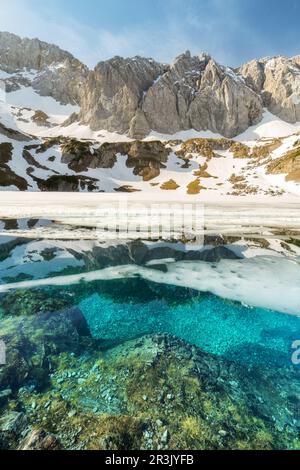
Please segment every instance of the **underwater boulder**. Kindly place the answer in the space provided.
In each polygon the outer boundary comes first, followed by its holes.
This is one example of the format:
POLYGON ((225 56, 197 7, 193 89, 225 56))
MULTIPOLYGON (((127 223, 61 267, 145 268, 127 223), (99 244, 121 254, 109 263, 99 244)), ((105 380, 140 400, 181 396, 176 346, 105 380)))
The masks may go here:
POLYGON ((48 312, 59 311, 72 305, 73 300, 68 296, 64 290, 58 292, 53 289, 33 289, 31 290, 22 289, 10 292, 0 295, 1 303, 1 310, 5 316, 21 316, 42 315, 48 312))
POLYGON ((65 311, 48 313, 43 315, 26 317, 11 317, 3 320, 0 329, 0 339, 6 344, 6 364, 0 367, 0 388, 4 389, 9 387, 14 391, 27 382, 33 381, 39 390, 47 385, 49 380, 49 376, 52 366, 52 361, 51 357, 67 351, 74 353, 78 353, 81 348, 80 339, 84 336, 88 336, 89 332, 86 321, 79 309, 68 309, 65 311))
POLYGON ((14 390, 18 388, 21 384, 25 382, 29 375, 30 370, 30 366, 28 362, 17 349, 8 349, 7 356, 7 364, 0 366, 0 387, 2 388, 10 387, 14 390))
POLYGON ((27 419, 25 414, 20 412, 13 411, 9 411, 0 417, 0 449, 13 449, 20 438, 25 431, 28 425, 27 419))
POLYGON ((27 451, 48 451, 59 450, 61 449, 61 445, 58 439, 52 434, 48 433, 43 430, 34 430, 29 433, 20 445, 18 450, 27 451))

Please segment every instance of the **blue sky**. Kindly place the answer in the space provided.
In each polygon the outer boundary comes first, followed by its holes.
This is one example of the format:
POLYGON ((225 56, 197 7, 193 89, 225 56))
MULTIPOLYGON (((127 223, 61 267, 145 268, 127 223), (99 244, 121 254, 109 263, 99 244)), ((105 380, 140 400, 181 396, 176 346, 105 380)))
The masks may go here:
POLYGON ((195 53, 206 51, 219 61, 232 66, 238 65, 253 58, 276 54, 295 55, 300 54, 300 0, 294 0, 106 0, 43 0, 0 0, 0 29, 16 33, 22 36, 35 37, 57 44, 61 47, 68 50, 91 67, 101 60, 117 55, 127 56, 140 55, 150 56, 162 61, 170 61, 178 54, 188 49, 195 53))

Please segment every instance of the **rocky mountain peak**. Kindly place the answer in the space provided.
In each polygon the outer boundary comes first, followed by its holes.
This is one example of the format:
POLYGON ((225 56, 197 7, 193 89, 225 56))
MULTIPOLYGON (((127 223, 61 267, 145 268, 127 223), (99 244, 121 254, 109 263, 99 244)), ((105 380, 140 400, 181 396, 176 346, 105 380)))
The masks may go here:
POLYGON ((88 68, 71 54, 59 48, 58 46, 35 39, 21 38, 13 34, 5 32, 0 32, 0 69, 4 71, 10 76, 5 79, 7 91, 15 91, 21 88, 30 86, 42 96, 51 96, 63 104, 79 104, 81 99, 80 92, 81 85, 88 75, 88 68))
POLYGON ((232 138, 254 124, 262 118, 264 107, 282 119, 291 123, 300 122, 300 56, 289 58, 281 56, 264 58, 247 63, 236 69, 221 65, 206 53, 194 55, 187 51, 177 56, 171 64, 161 64, 153 59, 137 56, 130 58, 115 57, 98 63, 94 70, 90 70, 72 55, 56 46, 36 39, 24 39, 4 31, 0 35, 0 70, 6 72, 4 78, 8 92, 31 86, 39 95, 52 97, 63 104, 80 105, 79 116, 73 115, 71 119, 90 126, 92 130, 105 130, 127 134, 132 137, 142 138, 152 130, 165 134, 172 134, 184 130, 209 130, 232 138))
POLYGON ((21 38, 13 34, 6 32, 0 32, 0 60, 1 68, 6 67, 6 71, 12 73, 19 69, 24 69, 42 70, 46 67, 52 64, 61 62, 63 63, 75 61, 79 62, 68 52, 64 51, 57 46, 41 41, 37 38, 31 39, 25 38, 21 38))
POLYGON ((171 63, 170 68, 174 70, 177 70, 178 72, 184 68, 186 69, 191 68, 199 69, 199 66, 201 69, 201 64, 204 65, 208 63, 211 58, 211 56, 205 53, 200 54, 196 56, 192 56, 190 51, 186 51, 185 53, 181 54, 175 58, 175 60, 171 63))
POLYGON ((264 104, 271 112, 287 122, 295 123, 300 121, 300 56, 289 58, 283 56, 267 57, 260 60, 254 60, 242 66, 239 70, 240 74, 244 76, 249 86, 253 87, 257 93, 261 94, 264 104))
POLYGON ((107 61, 100 62, 92 72, 91 71, 83 88, 82 101, 82 107, 80 115, 80 119, 85 123, 90 125, 92 129, 106 129, 110 131, 115 131, 123 133, 129 131, 132 119, 136 116, 137 111, 144 95, 153 83, 165 70, 165 66, 156 62, 152 59, 138 57, 128 58, 115 57, 107 61))
POLYGON ((257 93, 246 85, 245 80, 231 69, 221 66, 206 53, 194 56, 187 51, 180 55, 168 66, 156 62, 152 59, 137 57, 125 59, 118 57, 99 63, 90 74, 83 88, 82 108, 79 118, 83 123, 88 124, 95 130, 102 129, 125 133, 133 137, 143 137, 153 130, 160 133, 169 134, 193 128, 197 130, 210 130, 231 137, 245 130, 260 119, 262 115, 262 102, 257 93), (232 106, 239 110, 239 116, 232 112, 232 106))
POLYGON ((142 107, 150 128, 165 134, 172 134, 182 130, 187 130, 193 128, 197 130, 210 130, 231 137, 241 132, 261 118, 262 114, 262 103, 256 93, 246 86, 244 80, 231 69, 221 66, 207 54, 192 56, 188 51, 175 59, 169 70, 152 85, 144 98, 142 107), (232 112, 232 106, 239 110, 239 116, 232 112))

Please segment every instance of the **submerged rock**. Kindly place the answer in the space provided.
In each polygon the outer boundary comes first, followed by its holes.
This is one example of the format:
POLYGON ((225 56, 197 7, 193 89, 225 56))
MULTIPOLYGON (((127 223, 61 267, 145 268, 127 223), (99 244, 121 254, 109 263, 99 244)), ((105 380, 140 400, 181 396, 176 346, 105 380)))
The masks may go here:
POLYGON ((10 303, 18 302, 25 310, 14 310, 15 315, 8 315, 8 296, 5 315, 1 320, 0 337, 7 346, 7 361, 0 369, 1 440, 1 447, 11 449, 107 449, 111 450, 162 449, 284 449, 299 448, 300 417, 299 412, 300 380, 299 369, 291 365, 289 348, 300 326, 297 318, 224 300, 213 295, 151 281, 152 267, 147 265, 148 259, 169 265, 174 257, 187 260, 196 257, 212 259, 235 256, 225 245, 228 240, 211 238, 211 248, 197 251, 183 251, 170 244, 151 249, 141 242, 106 249, 97 246, 98 259, 92 263, 109 264, 111 258, 123 263, 137 263, 150 273, 149 280, 139 278, 83 283, 35 290, 9 293, 10 303), (70 308, 54 310, 64 299, 70 299, 70 308), (34 305, 47 306, 51 311, 39 311, 34 305))
POLYGON ((38 428, 25 436, 20 435, 28 426, 22 413, 8 412, 1 420, 5 447, 25 450, 88 449, 98 450, 173 449, 275 449, 300 448, 298 437, 300 423, 297 408, 296 392, 299 375, 296 370, 286 367, 281 369, 271 368, 248 367, 205 352, 200 349, 174 337, 162 334, 146 336, 126 342, 103 352, 94 347, 90 347, 79 357, 67 351, 55 356, 48 355, 55 365, 48 387, 42 391, 35 391, 26 387, 19 392, 17 404, 25 410, 28 424, 38 428), (271 385, 276 381, 276 389, 271 385))
POLYGON ((27 451, 47 451, 60 450, 61 446, 59 440, 53 435, 42 430, 33 430, 24 440, 20 445, 18 450, 27 451))
POLYGON ((6 316, 21 316, 42 315, 49 312, 58 311, 68 307, 72 305, 73 301, 63 290, 59 294, 50 289, 48 290, 35 289, 33 290, 20 290, 0 295, 1 312, 6 316))
POLYGON ((49 382, 49 376, 52 366, 50 356, 58 354, 64 351, 69 351, 75 353, 81 349, 81 338, 90 334, 84 318, 79 310, 74 309, 61 312, 52 312, 36 317, 12 317, 2 320, 0 328, 0 339, 6 344, 6 364, 0 367, 0 387, 5 388, 9 387, 14 391, 18 390, 21 386, 32 381, 39 389, 43 389, 49 382))
POLYGON ((12 390, 10 388, 0 391, 0 407, 7 403, 7 402, 9 398, 12 394, 12 390))
POLYGON ((12 411, 6 413, 0 417, 0 448, 1 450, 13 448, 15 444, 22 435, 22 434, 26 429, 28 425, 27 417, 24 413, 12 411))

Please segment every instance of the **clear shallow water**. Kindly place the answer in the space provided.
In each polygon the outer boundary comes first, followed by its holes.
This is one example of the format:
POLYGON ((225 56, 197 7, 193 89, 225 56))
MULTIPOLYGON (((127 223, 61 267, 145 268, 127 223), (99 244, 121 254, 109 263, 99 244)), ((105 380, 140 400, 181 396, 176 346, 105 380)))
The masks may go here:
POLYGON ((279 366, 290 364, 292 352, 292 345, 300 336, 300 319, 274 311, 244 306, 240 303, 227 301, 211 294, 191 294, 191 299, 184 302, 177 300, 179 288, 169 288, 150 285, 163 296, 159 299, 145 301, 142 296, 145 286, 143 281, 134 285, 128 280, 126 288, 130 291, 133 287, 137 289, 139 296, 133 301, 123 302, 96 293, 79 303, 79 307, 85 318, 93 337, 109 343, 120 342, 135 338, 145 334, 166 333, 173 335, 193 344, 210 353, 216 354, 246 364, 271 364, 279 366))
MULTIPOLYGON (((52 434, 62 448, 72 449, 195 448, 300 448, 300 365, 292 363, 293 343, 300 339, 300 318, 277 311, 248 305, 205 292, 173 284, 167 276, 168 264, 174 258, 172 265, 190 258, 194 263, 214 263, 217 270, 222 260, 229 260, 236 276, 240 271, 240 256, 244 256, 250 246, 209 245, 204 256, 202 248, 191 255, 160 244, 149 247, 139 244, 111 247, 84 242, 27 240, 10 237, 0 240, 0 285, 26 282, 0 294, 0 338, 6 345, 6 364, 0 367, 0 448, 24 447, 24 440, 35 428, 52 434), (80 282, 80 273, 95 272, 121 265, 133 267, 130 277, 80 282), (58 282, 54 286, 34 284, 42 278, 57 279, 63 275, 65 280, 71 275, 79 276, 76 283, 58 282), (9 423, 14 423, 15 431, 9 429, 9 423), (140 276, 143 269, 148 274, 140 276)), ((281 286, 288 299, 297 292, 297 264, 293 264, 293 270, 283 273, 270 271, 266 280, 261 257, 251 259, 254 267, 257 292, 273 285, 281 286)), ((285 260, 298 259, 293 244, 283 253, 269 253, 285 260)), ((235 299, 239 285, 228 281, 224 269, 219 272, 235 299)), ((268 245, 261 242, 254 249, 259 250, 268 245)), ((195 277, 202 274, 195 271, 195 277)))

